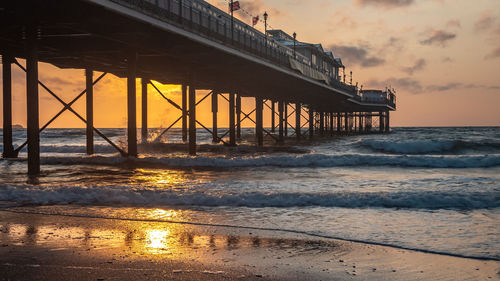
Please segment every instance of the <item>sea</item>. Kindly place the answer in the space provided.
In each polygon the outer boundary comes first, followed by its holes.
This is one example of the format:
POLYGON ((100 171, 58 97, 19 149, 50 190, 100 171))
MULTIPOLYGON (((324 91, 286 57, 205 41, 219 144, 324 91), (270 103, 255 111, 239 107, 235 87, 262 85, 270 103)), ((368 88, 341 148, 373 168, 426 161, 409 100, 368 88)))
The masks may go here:
MULTIPOLYGON (((28 183, 26 153, 22 151, 19 159, 0 160, 0 208, 30 212, 85 217, 95 217, 176 222, 271 230, 309 235, 313 239, 320 237, 361 242, 456 256, 500 260, 500 127, 396 128, 387 134, 379 134, 325 137, 310 141, 297 142, 291 137, 284 146, 269 145, 260 149, 252 145, 253 129, 243 129, 243 140, 240 146, 233 148, 211 145, 211 135, 199 129, 197 138, 201 147, 197 156, 187 156, 183 147, 157 143, 140 146, 140 158, 124 158, 103 140, 95 137, 96 156, 85 156, 85 129, 47 129, 41 134, 42 174, 35 183, 28 183)), ((103 133, 122 146, 126 143, 126 129, 102 129, 103 133)), ((180 129, 172 129, 162 141, 166 143, 180 143, 180 129)), ((13 132, 15 145, 21 144, 26 138, 25 130, 17 129, 13 132)), ((159 129, 151 129, 152 138, 159 129)))

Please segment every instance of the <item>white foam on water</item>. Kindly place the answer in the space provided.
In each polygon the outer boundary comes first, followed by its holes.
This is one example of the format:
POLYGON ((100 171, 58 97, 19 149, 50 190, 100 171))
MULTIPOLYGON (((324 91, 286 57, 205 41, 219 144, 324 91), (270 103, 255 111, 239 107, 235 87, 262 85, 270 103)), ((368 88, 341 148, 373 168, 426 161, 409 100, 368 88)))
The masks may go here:
POLYGON ((271 155, 244 157, 202 156, 194 157, 176 156, 133 158, 124 158, 115 156, 109 157, 105 156, 83 157, 50 157, 42 159, 42 163, 48 165, 86 164, 95 165, 118 165, 127 163, 135 165, 162 168, 208 168, 263 167, 267 166, 284 167, 332 167, 355 166, 385 166, 408 167, 435 168, 483 168, 500 166, 500 155, 462 155, 458 156, 452 155, 441 156, 425 155, 388 155, 350 154, 336 155, 316 154, 289 155, 271 155))
POLYGON ((473 141, 451 140, 434 140, 412 141, 391 141, 369 140, 363 140, 356 143, 357 145, 371 149, 375 151, 381 152, 403 154, 434 154, 455 152, 457 153, 462 152, 465 150, 473 150, 496 152, 500 152, 500 142, 493 140, 477 140, 473 141))
POLYGON ((47 205, 70 204, 108 206, 154 206, 158 207, 179 206, 234 207, 252 207, 256 208, 269 207, 287 208, 292 207, 331 207, 354 208, 396 208, 419 209, 455 209, 464 210, 496 208, 500 207, 500 194, 494 191, 476 192, 439 191, 419 192, 412 191, 384 192, 333 192, 311 193, 289 192, 269 192, 219 193, 213 193, 200 191, 192 192, 133 187, 124 185, 108 186, 61 185, 57 186, 35 186, 19 185, 15 186, 0 185, 0 201, 18 202, 24 204, 47 205))

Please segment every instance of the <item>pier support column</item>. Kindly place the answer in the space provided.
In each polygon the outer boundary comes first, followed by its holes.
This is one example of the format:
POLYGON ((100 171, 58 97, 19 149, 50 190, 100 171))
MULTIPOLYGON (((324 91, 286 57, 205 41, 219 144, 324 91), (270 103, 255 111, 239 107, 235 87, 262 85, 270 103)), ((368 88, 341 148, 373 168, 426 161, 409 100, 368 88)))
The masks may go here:
POLYGON ((371 129, 371 115, 368 115, 372 113, 366 113, 365 111, 365 116, 364 121, 365 125, 364 126, 364 130, 365 132, 369 132, 371 129))
POLYGON ((288 102, 284 102, 284 122, 283 120, 284 126, 284 136, 288 136, 288 102))
POLYGON ((371 132, 371 131, 373 127, 373 114, 374 113, 371 112, 367 113, 366 120, 366 130, 367 132, 371 132))
POLYGON ((275 103, 272 99, 271 101, 271 132, 274 133, 275 131, 275 103))
POLYGON ((364 113, 360 112, 359 115, 359 132, 363 132, 364 130, 364 113))
POLYGON ((324 114, 324 118, 325 122, 324 120, 325 126, 324 131, 325 135, 329 132, 330 128, 330 123, 329 114, 330 113, 326 112, 324 114))
POLYGON ((325 127, 324 112, 320 112, 319 116, 320 120, 320 126, 319 124, 320 128, 319 129, 320 135, 323 135, 324 133, 325 127))
POLYGON ((357 116, 359 115, 355 112, 353 113, 352 114, 352 119, 354 123, 353 131, 356 132, 358 131, 358 121, 357 116))
POLYGON ((328 130, 329 122, 328 118, 328 114, 329 113, 325 112, 323 113, 324 127, 323 133, 324 133, 325 135, 328 130))
POLYGON ((358 132, 359 130, 359 125, 360 127, 359 120, 359 113, 355 112, 357 113, 354 113, 353 118, 354 122, 353 120, 354 124, 354 132, 358 132))
POLYGON ((385 122, 385 132, 389 132, 390 130, 390 121, 389 116, 390 112, 388 111, 386 111, 385 122))
POLYGON ((234 146, 236 145, 236 139, 235 120, 235 93, 233 92, 229 94, 229 145, 234 146))
POLYGON ((337 129, 337 133, 340 133, 341 131, 341 115, 340 113, 336 113, 337 129))
POLYGON ((238 93, 236 96, 236 138, 237 140, 241 140, 241 97, 238 93))
POLYGON ((334 113, 332 112, 329 113, 330 121, 330 135, 333 136, 334 132, 334 113))
POLYGON ((300 140, 301 136, 301 103, 296 103, 295 110, 295 129, 297 140, 300 140))
POLYGON ((384 130, 384 122, 385 124, 384 117, 384 113, 382 112, 378 112, 379 118, 379 132, 383 132, 384 130))
POLYGON ((93 121, 93 70, 89 69, 85 69, 86 83, 86 119, 87 123, 86 124, 86 151, 88 155, 94 155, 94 137, 93 126, 94 128, 93 121))
POLYGON ((278 122, 279 130, 279 134, 278 139, 279 143, 283 143, 284 141, 284 128, 283 124, 284 118, 284 102, 280 101, 278 103, 279 118, 278 122))
POLYGON ((129 54, 128 59, 127 89, 127 107, 128 129, 128 156, 137 157, 137 134, 136 111, 136 84, 137 62, 137 53, 134 51, 129 54))
POLYGON ((3 83, 3 147, 2 158, 15 158, 16 154, 13 147, 12 126, 12 77, 11 72, 12 58, 9 56, 4 54, 2 57, 3 83))
POLYGON ((196 155, 196 89, 194 81, 194 79, 191 79, 189 87, 188 101, 189 105, 189 130, 188 147, 189 155, 196 155))
POLYGON ((349 119, 348 114, 346 111, 344 114, 344 128, 345 126, 344 130, 346 134, 349 132, 349 119))
POLYGON ((349 113, 349 132, 351 133, 355 132, 355 125, 356 127, 355 120, 355 113, 349 113))
POLYGON ((36 28, 32 26, 27 32, 27 48, 26 67, 27 103, 27 133, 28 145, 27 143, 28 151, 28 176, 36 176, 40 174, 40 148, 39 125, 39 106, 38 77, 38 59, 37 32, 36 28))
POLYGON ((185 144, 188 140, 188 99, 187 94, 188 96, 187 89, 188 91, 187 86, 188 85, 184 84, 182 86, 182 102, 181 100, 182 106, 182 140, 185 144))
POLYGON ((257 145, 259 146, 263 146, 263 99, 259 97, 255 97, 256 113, 256 133, 257 145))
POLYGON ((218 108, 218 93, 214 91, 212 94, 212 116, 213 120, 212 131, 213 135, 212 136, 212 142, 217 143, 219 142, 218 135, 218 122, 217 118, 218 108))
POLYGON ((309 138, 312 139, 313 139, 314 133, 314 112, 312 108, 310 106, 309 111, 309 121, 308 119, 309 123, 309 138))
POLYGON ((141 120, 141 142, 143 143, 147 143, 148 141, 148 85, 149 79, 143 78, 141 80, 141 102, 142 106, 141 115, 142 115, 141 120))

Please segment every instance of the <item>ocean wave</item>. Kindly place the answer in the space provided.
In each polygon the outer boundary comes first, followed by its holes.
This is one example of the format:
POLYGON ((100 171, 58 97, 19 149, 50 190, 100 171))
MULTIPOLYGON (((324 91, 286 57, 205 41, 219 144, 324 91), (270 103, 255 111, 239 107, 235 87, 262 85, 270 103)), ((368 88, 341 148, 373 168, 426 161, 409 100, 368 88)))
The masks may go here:
POLYGON ((53 165, 84 164, 89 165, 121 165, 126 164, 140 167, 159 168, 230 168, 263 167, 268 166, 289 168, 298 167, 332 167, 355 166, 383 166, 433 168, 483 168, 500 166, 500 155, 469 155, 453 156, 411 155, 398 156, 396 155, 374 155, 352 154, 334 155, 316 154, 291 155, 280 155, 245 157, 224 157, 220 156, 208 157, 203 156, 193 157, 176 156, 156 157, 130 158, 99 156, 87 157, 50 157, 42 158, 42 164, 53 165))
POLYGON ((458 153, 466 151, 500 152, 500 142, 490 141, 492 140, 476 141, 464 141, 460 140, 438 141, 418 141, 402 142, 386 141, 364 140, 357 143, 359 146, 370 149, 374 151, 399 154, 422 154, 445 153, 458 153))
POLYGON ((253 208, 274 207, 279 208, 302 207, 331 207, 354 208, 394 208, 417 209, 453 209, 464 210, 500 208, 500 193, 495 191, 481 192, 442 192, 438 191, 418 192, 369 192, 365 193, 353 192, 309 193, 277 192, 252 192, 236 194, 210 194, 206 192, 192 192, 138 188, 130 186, 41 186, 37 187, 29 186, 5 186, 0 186, 0 201, 14 202, 31 205, 56 205, 67 204, 107 206, 146 206, 165 207, 169 206, 224 207, 248 207, 253 208))
MULTIPOLYGON (((43 153, 86 153, 86 146, 84 145, 41 145, 39 150, 43 153)), ((109 154, 110 153, 115 153, 118 151, 117 150, 109 145, 103 145, 95 144, 94 147, 94 152, 97 153, 109 154)), ((22 152, 26 152, 28 147, 24 147, 26 148, 23 148, 22 152)))

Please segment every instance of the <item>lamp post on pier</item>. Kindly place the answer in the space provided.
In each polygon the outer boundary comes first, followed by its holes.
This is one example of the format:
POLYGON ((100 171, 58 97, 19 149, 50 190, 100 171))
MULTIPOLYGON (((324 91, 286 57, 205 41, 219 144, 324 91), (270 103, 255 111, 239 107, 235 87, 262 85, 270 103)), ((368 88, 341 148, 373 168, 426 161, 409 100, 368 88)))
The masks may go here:
POLYGON ((265 30, 265 42, 266 56, 267 54, 267 46, 268 44, 267 39, 268 41, 267 36, 267 23, 268 15, 266 11, 263 16, 264 16, 265 30))
POLYGON ((231 43, 234 44, 234 19, 233 15, 234 5, 233 7, 234 3, 233 0, 231 0, 230 4, 231 20, 231 43))
POLYGON ((297 35, 295 31, 293 34, 294 43, 293 48, 293 54, 295 60, 296 58, 296 37, 297 35))

